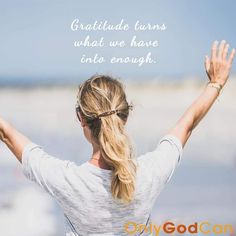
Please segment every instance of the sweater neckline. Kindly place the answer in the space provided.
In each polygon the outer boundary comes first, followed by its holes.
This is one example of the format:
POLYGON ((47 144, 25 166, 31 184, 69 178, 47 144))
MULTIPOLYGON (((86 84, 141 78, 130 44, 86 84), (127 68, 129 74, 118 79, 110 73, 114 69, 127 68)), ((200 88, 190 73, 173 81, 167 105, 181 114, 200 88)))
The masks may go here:
POLYGON ((112 172, 112 170, 101 168, 93 164, 88 161, 85 162, 85 163, 88 167, 90 169, 98 173, 102 173, 111 174, 112 172))

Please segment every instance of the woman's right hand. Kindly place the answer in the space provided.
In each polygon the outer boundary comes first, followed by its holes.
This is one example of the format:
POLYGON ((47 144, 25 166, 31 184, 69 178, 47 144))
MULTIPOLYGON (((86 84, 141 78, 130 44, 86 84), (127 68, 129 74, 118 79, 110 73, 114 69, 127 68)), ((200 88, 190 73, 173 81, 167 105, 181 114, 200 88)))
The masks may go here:
POLYGON ((212 82, 216 82, 224 86, 228 79, 230 71, 235 54, 235 49, 232 50, 229 56, 228 57, 229 44, 224 40, 223 39, 218 47, 218 41, 215 41, 212 45, 211 54, 211 58, 207 57, 206 55, 205 62, 205 66, 206 72, 211 83, 212 82))

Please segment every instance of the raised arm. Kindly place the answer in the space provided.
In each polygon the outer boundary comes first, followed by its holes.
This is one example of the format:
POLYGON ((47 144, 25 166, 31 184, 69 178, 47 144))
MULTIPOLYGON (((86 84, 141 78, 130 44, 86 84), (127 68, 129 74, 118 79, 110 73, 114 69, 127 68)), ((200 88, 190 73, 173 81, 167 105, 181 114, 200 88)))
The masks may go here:
POLYGON ((4 142, 16 157, 19 161, 21 164, 21 159, 23 150, 26 144, 30 143, 31 142, 28 138, 18 131, 9 123, 0 117, 0 140, 4 142))
POLYGON ((179 138, 183 146, 185 145, 193 130, 207 113, 215 101, 219 94, 220 90, 225 84, 227 82, 232 64, 235 54, 235 49, 233 49, 228 57, 228 53, 229 45, 223 39, 219 46, 217 40, 213 43, 211 51, 211 57, 206 56, 205 61, 205 69, 211 83, 215 83, 212 85, 216 87, 214 87, 207 85, 204 90, 200 95, 185 112, 181 118, 177 122, 174 127, 170 129, 169 134, 172 134, 179 138))

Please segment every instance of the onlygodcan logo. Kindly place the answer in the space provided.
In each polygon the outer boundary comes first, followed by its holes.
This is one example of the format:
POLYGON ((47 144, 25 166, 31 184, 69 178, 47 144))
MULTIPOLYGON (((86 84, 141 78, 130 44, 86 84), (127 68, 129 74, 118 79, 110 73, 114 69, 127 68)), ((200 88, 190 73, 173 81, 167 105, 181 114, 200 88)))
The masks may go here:
POLYGON ((130 235, 135 235, 135 234, 143 232, 148 233, 152 233, 153 236, 157 236, 163 233, 172 235, 173 234, 178 234, 189 235, 193 234, 194 235, 203 234, 210 235, 208 234, 223 235, 234 235, 234 229, 232 225, 230 224, 213 224, 207 221, 201 222, 195 222, 191 224, 187 225, 183 224, 176 224, 172 222, 168 221, 161 225, 159 225, 151 223, 147 226, 144 224, 137 224, 136 222, 130 221, 124 225, 124 229, 127 234, 130 235))

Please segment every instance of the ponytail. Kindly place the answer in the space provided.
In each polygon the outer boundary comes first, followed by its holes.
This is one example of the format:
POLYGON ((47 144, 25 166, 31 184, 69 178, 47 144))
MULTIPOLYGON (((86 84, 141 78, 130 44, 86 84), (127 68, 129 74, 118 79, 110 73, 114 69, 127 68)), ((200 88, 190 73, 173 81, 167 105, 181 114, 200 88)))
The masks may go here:
POLYGON ((113 197, 120 200, 124 203, 129 203, 133 198, 134 193, 135 189, 136 165, 133 158, 133 151, 130 139, 129 138, 125 131, 123 122, 118 115, 110 115, 112 116, 101 117, 101 126, 100 133, 98 138, 101 148, 101 152, 102 156, 107 164, 112 167, 113 172, 112 173, 111 192, 113 197))

